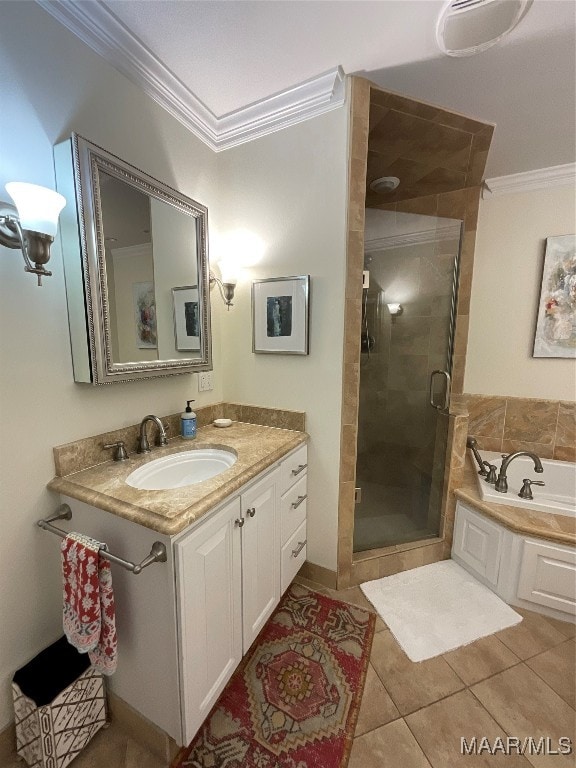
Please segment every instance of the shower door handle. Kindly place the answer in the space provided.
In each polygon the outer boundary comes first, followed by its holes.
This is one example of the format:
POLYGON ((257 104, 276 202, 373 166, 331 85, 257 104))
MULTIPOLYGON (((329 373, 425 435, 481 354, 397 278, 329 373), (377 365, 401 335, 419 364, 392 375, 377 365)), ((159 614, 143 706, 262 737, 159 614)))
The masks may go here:
POLYGON ((435 370, 430 374, 429 393, 429 401, 431 406, 440 411, 445 411, 448 409, 450 400, 451 378, 449 372, 442 370, 435 370), (438 375, 444 376, 446 384, 443 404, 440 405, 434 402, 434 377, 438 375))

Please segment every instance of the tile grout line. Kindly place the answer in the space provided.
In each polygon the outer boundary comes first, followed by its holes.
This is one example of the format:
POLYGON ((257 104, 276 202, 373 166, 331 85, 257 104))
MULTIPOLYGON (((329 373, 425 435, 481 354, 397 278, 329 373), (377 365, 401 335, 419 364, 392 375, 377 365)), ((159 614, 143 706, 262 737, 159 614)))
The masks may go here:
MULTIPOLYGON (((506 647, 509 650, 513 653, 519 658, 521 662, 527 661, 560 645, 566 640, 570 639, 572 638, 564 638, 558 642, 556 642, 551 645, 543 650, 540 650, 535 653, 529 655, 524 658, 519 657, 517 653, 508 645, 504 639, 498 638, 506 647)), ((560 634, 561 634, 559 630, 555 630, 560 634)), ((548 625, 553 629, 552 625, 548 625)))
MULTIPOLYGON (((526 664, 527 667, 545 684, 552 690, 572 709, 576 712, 576 707, 571 704, 557 691, 552 686, 538 671, 526 664)), ((552 647, 548 651, 544 651, 540 654, 538 654, 530 658, 526 661, 535 659, 539 655, 543 655, 543 654, 555 649, 566 643, 574 642, 574 638, 566 638, 564 642, 552 647)))

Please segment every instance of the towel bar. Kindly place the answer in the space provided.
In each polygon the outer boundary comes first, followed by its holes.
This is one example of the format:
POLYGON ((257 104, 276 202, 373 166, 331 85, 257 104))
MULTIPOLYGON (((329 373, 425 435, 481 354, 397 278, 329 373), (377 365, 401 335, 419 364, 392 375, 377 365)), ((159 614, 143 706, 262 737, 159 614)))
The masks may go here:
MULTIPOLYGON (((166 548, 163 543, 156 541, 153 544, 149 555, 138 564, 126 560, 109 552, 106 544, 103 544, 100 549, 105 554, 108 559, 114 562, 137 575, 146 567, 156 562, 166 562, 167 558, 166 548)), ((72 517, 72 512, 68 504, 63 504, 56 510, 55 514, 47 519, 42 519, 37 522, 37 525, 44 530, 49 531, 63 538, 67 537, 67 532, 51 524, 58 520, 70 520, 72 517)))

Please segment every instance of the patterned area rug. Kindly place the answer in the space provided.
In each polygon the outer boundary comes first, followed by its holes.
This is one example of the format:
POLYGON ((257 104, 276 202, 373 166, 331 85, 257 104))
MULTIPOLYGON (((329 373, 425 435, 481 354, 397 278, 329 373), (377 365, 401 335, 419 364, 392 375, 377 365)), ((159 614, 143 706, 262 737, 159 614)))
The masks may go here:
POLYGON ((361 608, 334 600, 294 583, 285 594, 277 608, 226 687, 211 713, 190 745, 181 752, 173 763, 173 768, 344 768, 347 764, 362 695, 374 631, 375 617, 361 608))

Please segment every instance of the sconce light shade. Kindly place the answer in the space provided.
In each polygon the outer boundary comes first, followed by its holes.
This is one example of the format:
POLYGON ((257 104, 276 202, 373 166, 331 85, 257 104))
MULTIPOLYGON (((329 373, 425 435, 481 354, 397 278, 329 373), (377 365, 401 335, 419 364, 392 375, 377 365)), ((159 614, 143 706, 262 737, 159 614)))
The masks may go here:
POLYGON ((398 303, 388 303, 387 306, 389 311, 391 315, 396 316, 402 314, 403 310, 402 304, 398 303))
POLYGON ((236 263, 231 260, 222 260, 217 263, 220 270, 222 283, 236 286, 238 280, 238 268, 236 263))
POLYGON ((11 182, 5 185, 6 190, 13 200, 18 212, 22 229, 44 234, 54 238, 57 231, 58 217, 66 202, 65 198, 57 192, 41 186, 22 182, 11 182))
POLYGON ((36 274, 38 278, 38 285, 42 285, 42 277, 53 274, 45 269, 45 264, 50 260, 50 247, 56 234, 59 214, 66 203, 65 198, 57 192, 37 185, 18 182, 11 182, 6 185, 6 190, 14 202, 17 214, 15 216, 14 207, 0 204, 0 245, 10 248, 21 250, 25 264, 24 271, 36 274))

